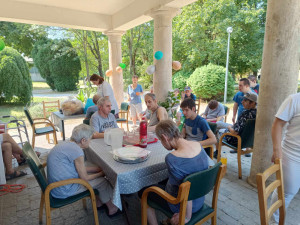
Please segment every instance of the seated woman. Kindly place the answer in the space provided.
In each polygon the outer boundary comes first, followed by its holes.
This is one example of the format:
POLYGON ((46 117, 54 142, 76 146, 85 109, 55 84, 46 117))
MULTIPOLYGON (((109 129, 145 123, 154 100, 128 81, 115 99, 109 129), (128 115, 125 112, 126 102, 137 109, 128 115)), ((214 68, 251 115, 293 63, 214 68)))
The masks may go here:
POLYGON ((19 177, 26 175, 27 175, 27 173, 23 171, 17 171, 13 169, 12 164, 12 158, 13 154, 14 156, 17 160, 19 164, 20 165, 26 162, 22 154, 22 150, 19 146, 10 135, 6 133, 2 133, 1 135, 0 133, 0 150, 2 150, 3 161, 4 163, 5 168, 6 180, 10 180, 19 177))
MULTIPOLYGON (((169 178, 165 186, 163 185, 158 185, 171 195, 177 198, 179 187, 185 177, 196 172, 208 169, 208 157, 206 153, 202 148, 199 142, 189 141, 182 138, 176 124, 170 120, 165 120, 157 123, 155 130, 157 136, 165 148, 170 151, 174 149, 175 151, 170 152, 166 157, 165 160, 168 170, 169 178)), ((174 214, 171 220, 172 224, 178 224, 180 205, 174 205, 169 203, 155 193, 150 193, 147 197, 168 210, 171 210, 174 214)), ((204 197, 202 197, 192 201, 188 201, 185 222, 186 224, 191 218, 192 214, 200 209, 204 203, 204 197)), ((157 225, 157 222, 154 209, 149 207, 147 210, 148 216, 148 223, 151 225, 157 225)))
MULTIPOLYGON (((74 178, 80 178, 90 183, 91 186, 99 191, 99 196, 96 196, 97 200, 97 208, 105 204, 108 209, 108 216, 113 216, 118 212, 118 208, 111 202, 113 191, 112 193, 112 188, 109 183, 104 177, 103 171, 98 167, 85 167, 84 160, 84 153, 82 149, 88 148, 91 139, 94 132, 93 128, 85 124, 82 124, 75 127, 72 132, 71 141, 64 141, 55 146, 50 152, 47 159, 47 171, 49 184, 54 182, 74 178)), ((70 184, 53 189, 51 193, 53 197, 63 199, 80 193, 86 191, 85 187, 79 184, 70 184)))

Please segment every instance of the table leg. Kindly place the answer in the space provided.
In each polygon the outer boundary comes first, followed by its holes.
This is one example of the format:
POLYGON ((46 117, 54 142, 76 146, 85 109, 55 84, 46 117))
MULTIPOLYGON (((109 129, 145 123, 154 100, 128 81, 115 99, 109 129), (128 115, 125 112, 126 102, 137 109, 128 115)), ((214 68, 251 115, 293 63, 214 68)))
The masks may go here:
POLYGON ((64 120, 61 120, 62 128, 63 137, 63 141, 65 141, 65 133, 64 124, 64 120))

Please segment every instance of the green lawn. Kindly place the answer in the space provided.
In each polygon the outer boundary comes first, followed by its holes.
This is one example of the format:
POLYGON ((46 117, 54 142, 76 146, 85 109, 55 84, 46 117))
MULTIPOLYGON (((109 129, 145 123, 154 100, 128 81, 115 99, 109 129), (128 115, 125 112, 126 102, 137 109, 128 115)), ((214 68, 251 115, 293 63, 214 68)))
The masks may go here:
POLYGON ((32 82, 33 88, 33 90, 48 89, 50 89, 49 85, 45 82, 32 82))

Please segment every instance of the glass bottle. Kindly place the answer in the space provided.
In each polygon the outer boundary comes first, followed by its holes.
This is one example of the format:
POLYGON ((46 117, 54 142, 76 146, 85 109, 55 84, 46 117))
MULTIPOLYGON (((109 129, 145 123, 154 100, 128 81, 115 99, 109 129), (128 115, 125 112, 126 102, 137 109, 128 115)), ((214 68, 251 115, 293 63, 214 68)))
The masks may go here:
POLYGON ((143 148, 146 148, 147 146, 147 122, 143 116, 141 123, 140 121, 140 130, 139 128, 140 136, 140 141, 139 146, 143 148))

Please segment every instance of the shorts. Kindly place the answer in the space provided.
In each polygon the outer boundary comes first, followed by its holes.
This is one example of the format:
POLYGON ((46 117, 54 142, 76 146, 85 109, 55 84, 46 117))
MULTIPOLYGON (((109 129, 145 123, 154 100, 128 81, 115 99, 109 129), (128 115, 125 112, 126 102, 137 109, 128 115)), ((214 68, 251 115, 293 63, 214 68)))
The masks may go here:
POLYGON ((139 104, 130 104, 130 113, 131 117, 135 117, 142 113, 142 103, 137 103, 139 104))

